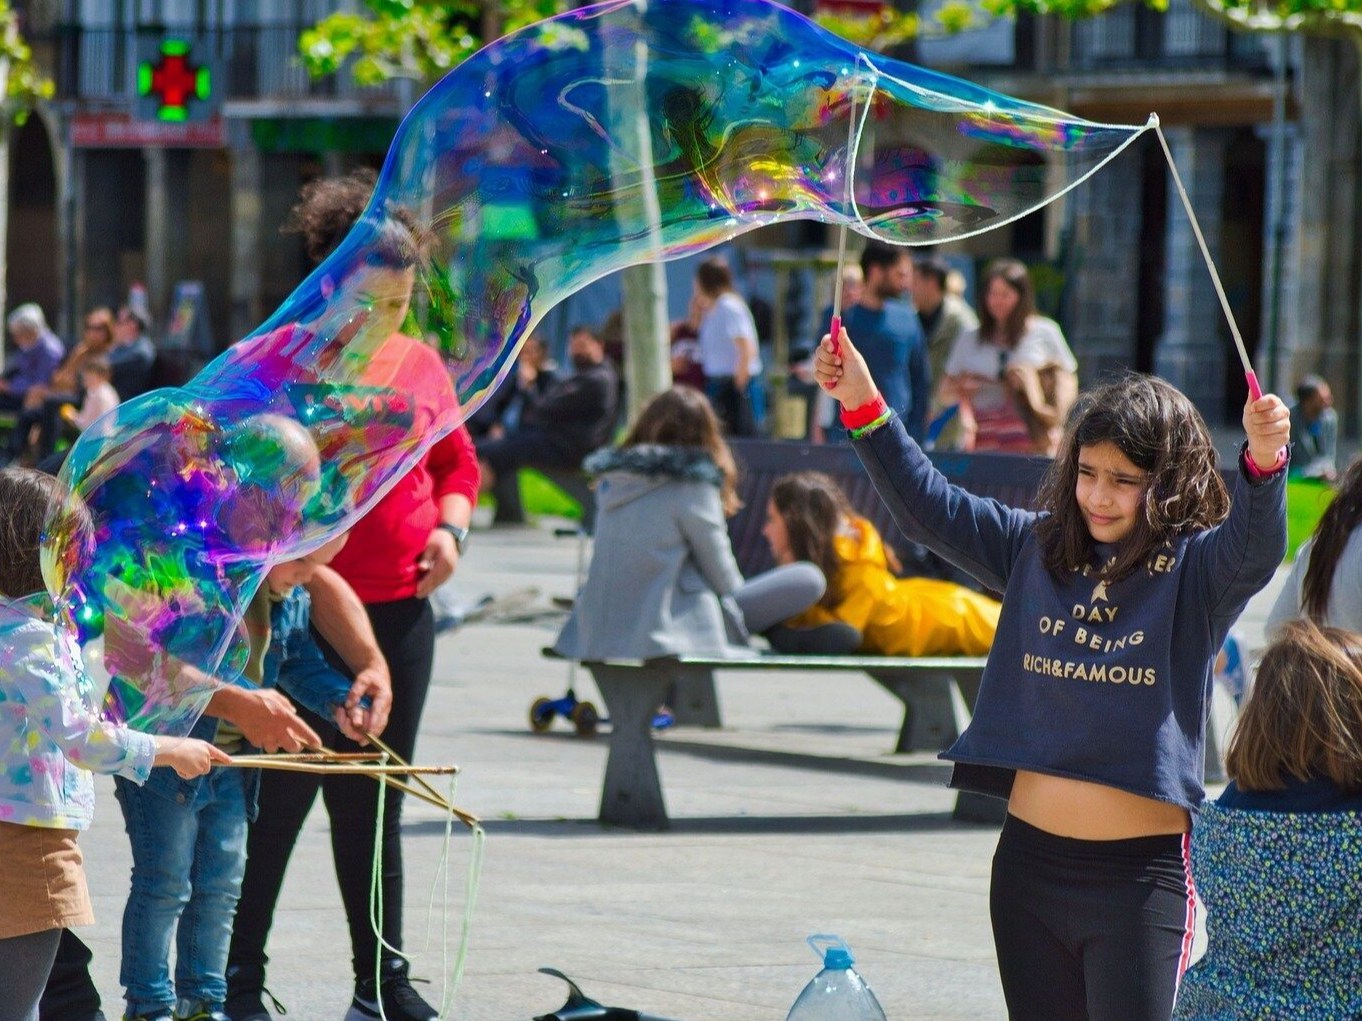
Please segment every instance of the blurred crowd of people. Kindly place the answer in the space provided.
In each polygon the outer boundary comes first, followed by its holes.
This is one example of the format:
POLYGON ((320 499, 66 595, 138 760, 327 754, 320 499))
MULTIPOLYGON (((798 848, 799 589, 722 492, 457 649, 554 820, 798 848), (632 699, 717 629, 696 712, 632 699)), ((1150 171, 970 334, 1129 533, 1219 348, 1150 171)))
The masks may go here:
POLYGON ((90 310, 83 319, 81 339, 68 346, 49 326, 43 309, 36 303, 21 304, 8 315, 5 323, 13 345, 0 382, 0 411, 15 418, 0 456, 0 466, 15 462, 28 465, 48 464, 71 440, 126 400, 152 388, 157 351, 150 336, 151 322, 140 287, 134 289, 128 302, 113 310, 103 305, 90 310))

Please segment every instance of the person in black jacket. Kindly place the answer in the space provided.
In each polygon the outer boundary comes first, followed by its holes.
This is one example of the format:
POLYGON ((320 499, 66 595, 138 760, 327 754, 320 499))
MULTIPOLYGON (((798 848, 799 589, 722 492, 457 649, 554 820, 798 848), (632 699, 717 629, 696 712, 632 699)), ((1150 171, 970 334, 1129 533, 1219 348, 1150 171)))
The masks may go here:
POLYGON ((476 448, 482 471, 482 490, 504 492, 508 487, 497 482, 513 483, 516 470, 522 467, 577 469, 587 454, 609 442, 618 416, 620 391, 619 378, 613 365, 606 357, 603 343, 589 327, 577 326, 570 332, 568 352, 575 372, 557 380, 536 400, 527 400, 521 411, 519 429, 502 437, 477 441, 476 448))

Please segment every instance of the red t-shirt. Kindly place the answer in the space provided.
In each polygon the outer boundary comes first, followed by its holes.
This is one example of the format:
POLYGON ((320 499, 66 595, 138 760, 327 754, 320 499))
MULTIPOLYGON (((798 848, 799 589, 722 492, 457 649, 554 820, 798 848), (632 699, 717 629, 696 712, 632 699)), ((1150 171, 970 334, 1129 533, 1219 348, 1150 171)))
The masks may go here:
POLYGON ((440 522, 439 501, 444 495, 463 494, 476 504, 480 473, 472 439, 463 425, 441 440, 351 529, 348 541, 330 565, 349 582, 364 603, 384 602, 414 597, 419 577, 417 564, 431 533, 440 522))
MULTIPOLYGON (((432 532, 440 521, 439 501, 445 496, 460 493, 476 504, 481 476, 472 438, 462 424, 439 441, 351 529, 348 541, 330 565, 353 587, 364 603, 385 602, 414 597, 420 576, 417 565, 432 532)), ((380 350, 363 372, 362 383, 398 388, 424 405, 435 401, 428 388, 449 389, 439 397, 440 409, 419 418, 437 424, 452 406, 457 410, 457 400, 444 365, 430 348, 396 334, 380 350)))

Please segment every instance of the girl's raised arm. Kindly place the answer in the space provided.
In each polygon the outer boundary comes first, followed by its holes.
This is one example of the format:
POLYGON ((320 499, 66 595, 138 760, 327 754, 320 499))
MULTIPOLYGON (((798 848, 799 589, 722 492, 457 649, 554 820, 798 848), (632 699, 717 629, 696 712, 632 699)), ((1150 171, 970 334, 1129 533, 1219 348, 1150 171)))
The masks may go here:
POLYGON ((1271 394, 1246 402, 1243 418, 1247 441, 1241 457, 1241 469, 1231 497, 1230 515, 1193 546, 1194 554, 1204 557, 1203 582, 1209 603, 1216 615, 1237 615, 1250 598, 1269 581, 1285 555, 1287 546, 1285 481, 1290 431, 1289 411, 1277 396, 1271 394))

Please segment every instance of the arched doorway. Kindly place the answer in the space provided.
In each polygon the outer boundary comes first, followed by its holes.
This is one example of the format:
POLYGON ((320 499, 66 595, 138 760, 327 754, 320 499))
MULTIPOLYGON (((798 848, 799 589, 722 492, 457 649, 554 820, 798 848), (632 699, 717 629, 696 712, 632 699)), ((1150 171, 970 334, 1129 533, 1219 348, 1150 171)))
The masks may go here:
POLYGON ((9 224, 6 251, 6 294, 9 308, 26 301, 38 302, 52 324, 61 321, 61 288, 56 218, 56 177, 51 139, 42 118, 31 115, 22 127, 12 129, 10 152, 9 224))

